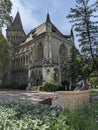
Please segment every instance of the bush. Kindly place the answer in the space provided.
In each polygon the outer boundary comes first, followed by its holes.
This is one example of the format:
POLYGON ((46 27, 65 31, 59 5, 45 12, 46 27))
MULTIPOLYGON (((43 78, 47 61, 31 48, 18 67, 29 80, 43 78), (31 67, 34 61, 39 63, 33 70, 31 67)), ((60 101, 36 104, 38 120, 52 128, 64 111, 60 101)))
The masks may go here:
POLYGON ((66 111, 66 109, 64 109, 63 114, 63 116, 66 116, 68 120, 67 119, 68 122, 67 123, 71 128, 71 130, 98 130, 98 124, 96 122, 96 118, 95 120, 94 114, 92 108, 93 110, 92 106, 84 105, 82 106, 77 108, 73 110, 66 111))
POLYGON ((58 83, 51 82, 47 81, 49 82, 45 82, 40 88, 41 91, 51 92, 58 91, 61 86, 62 85, 56 84, 58 83))
POLYGON ((61 109, 57 107, 53 107, 46 105, 38 104, 34 104, 30 102, 11 102, 13 103, 0 104, 0 130, 98 130, 98 126, 95 121, 93 113, 91 107, 85 106, 81 107, 83 108, 78 108, 75 110, 61 109))
POLYGON ((13 103, 4 104, 0 104, 0 130, 31 130, 65 130, 62 128, 65 128, 67 130, 67 126, 65 116, 64 118, 65 120, 59 118, 60 110, 58 114, 56 114, 55 108, 48 106, 49 105, 34 104, 30 102, 22 102, 18 103, 12 102, 13 103))
POLYGON ((0 86, 1 89, 7 89, 18 90, 16 89, 21 90, 26 90, 27 85, 25 84, 23 84, 19 85, 19 84, 15 82, 15 83, 10 84, 8 85, 4 85, 0 86))
POLYGON ((17 89, 22 90, 26 90, 27 86, 27 84, 20 84, 22 85, 18 85, 17 89))
POLYGON ((2 85, 0 88, 3 89, 17 89, 18 87, 18 83, 15 82, 15 83, 10 84, 6 85, 2 85))
POLYGON ((96 76, 94 77, 90 77, 90 80, 91 84, 96 85, 98 85, 98 77, 96 76))

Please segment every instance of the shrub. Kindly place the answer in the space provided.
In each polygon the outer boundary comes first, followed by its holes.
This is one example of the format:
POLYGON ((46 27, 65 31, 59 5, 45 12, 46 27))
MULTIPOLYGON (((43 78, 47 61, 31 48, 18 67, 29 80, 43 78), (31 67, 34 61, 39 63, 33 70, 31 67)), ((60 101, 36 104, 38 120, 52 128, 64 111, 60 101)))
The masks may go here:
MULTIPOLYGON (((23 102, 17 103, 13 102, 13 103, 4 104, 0 104, 0 130, 31 130, 65 130, 62 128, 65 128, 67 130, 66 128, 68 127, 65 120, 66 120, 66 118, 60 119, 59 114, 60 114, 60 110, 58 114, 56 114, 55 108, 48 106, 49 105, 34 104, 30 102, 23 102)), ((69 130, 71 130, 70 128, 69 130)))
POLYGON ((81 108, 77 108, 74 110, 69 111, 69 113, 67 112, 66 114, 66 110, 63 114, 63 116, 67 116, 68 120, 68 125, 71 126, 71 129, 76 130, 97 130, 98 128, 98 124, 96 122, 96 118, 95 120, 94 114, 92 110, 92 107, 91 106, 84 105, 84 106, 79 107, 81 108))
POLYGON ((25 84, 23 84, 19 85, 19 84, 15 82, 15 83, 10 84, 8 85, 4 85, 0 86, 1 89, 7 89, 18 90, 16 89, 21 90, 26 90, 27 85, 25 84))
POLYGON ((22 90, 26 90, 27 84, 20 84, 22 85, 18 85, 17 89, 22 90))
POLYGON ((57 107, 52 107, 47 105, 35 104, 34 104, 30 102, 11 102, 13 103, 0 104, 0 130, 98 130, 98 126, 95 121, 94 116, 92 112, 91 107, 85 106, 84 106, 75 110, 61 109, 57 107))
POLYGON ((98 77, 96 75, 95 77, 91 77, 90 80, 90 82, 94 85, 98 85, 98 77))
POLYGON ((18 87, 18 83, 14 82, 14 83, 6 85, 2 85, 0 88, 5 89, 17 89, 18 87))
POLYGON ((46 82, 40 87, 40 89, 41 91, 52 92, 59 90, 60 86, 61 87, 59 84, 52 82, 48 82, 50 81, 46 82))

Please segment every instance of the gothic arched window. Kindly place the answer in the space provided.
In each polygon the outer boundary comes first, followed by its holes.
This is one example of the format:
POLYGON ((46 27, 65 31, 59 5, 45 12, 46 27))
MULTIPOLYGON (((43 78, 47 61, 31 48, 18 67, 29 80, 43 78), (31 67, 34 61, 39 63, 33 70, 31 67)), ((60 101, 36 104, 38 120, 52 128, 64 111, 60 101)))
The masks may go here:
POLYGON ((61 44, 59 50, 59 64, 61 72, 61 79, 62 81, 65 80, 66 76, 67 63, 67 59, 68 55, 66 46, 64 45, 66 44, 61 44))
POLYGON ((54 81, 56 82, 60 81, 58 79, 58 69, 56 68, 54 68, 54 81))
POLYGON ((39 43, 37 50, 37 58, 38 60, 43 58, 43 44, 41 43, 39 43))

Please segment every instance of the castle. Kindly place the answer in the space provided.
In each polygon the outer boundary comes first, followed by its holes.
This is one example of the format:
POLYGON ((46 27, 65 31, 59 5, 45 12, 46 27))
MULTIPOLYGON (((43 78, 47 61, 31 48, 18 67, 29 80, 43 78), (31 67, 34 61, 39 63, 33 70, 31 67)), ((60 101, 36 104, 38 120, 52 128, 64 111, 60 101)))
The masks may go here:
POLYGON ((59 83, 64 80, 70 80, 68 76, 68 65, 69 67, 68 61, 70 56, 70 52, 71 48, 74 44, 74 38, 72 30, 71 29, 70 35, 63 35, 55 25, 51 22, 49 14, 47 14, 45 22, 40 25, 31 31, 26 35, 23 29, 23 28, 19 12, 17 12, 16 16, 11 26, 7 28, 6 33, 7 41, 11 44, 12 48, 11 53, 12 59, 11 57, 10 72, 9 71, 10 75, 9 81, 7 77, 9 77, 7 73, 5 75, 2 82, 7 83, 16 82, 20 84, 27 84, 31 86, 42 85, 47 79, 53 81, 57 83, 59 83))

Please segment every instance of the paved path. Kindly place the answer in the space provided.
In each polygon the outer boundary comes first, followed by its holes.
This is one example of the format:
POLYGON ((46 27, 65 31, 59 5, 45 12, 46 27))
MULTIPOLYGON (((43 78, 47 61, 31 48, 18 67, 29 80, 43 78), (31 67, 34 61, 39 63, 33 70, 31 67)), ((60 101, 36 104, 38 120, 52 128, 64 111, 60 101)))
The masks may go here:
POLYGON ((9 91, 5 90, 1 90, 3 91, 0 91, 0 102, 7 102, 16 101, 14 102, 21 101, 27 101, 38 102, 45 99, 50 97, 54 97, 54 93, 50 92, 52 93, 46 92, 40 92, 34 91, 36 92, 32 91, 11 91, 7 90, 9 91))

